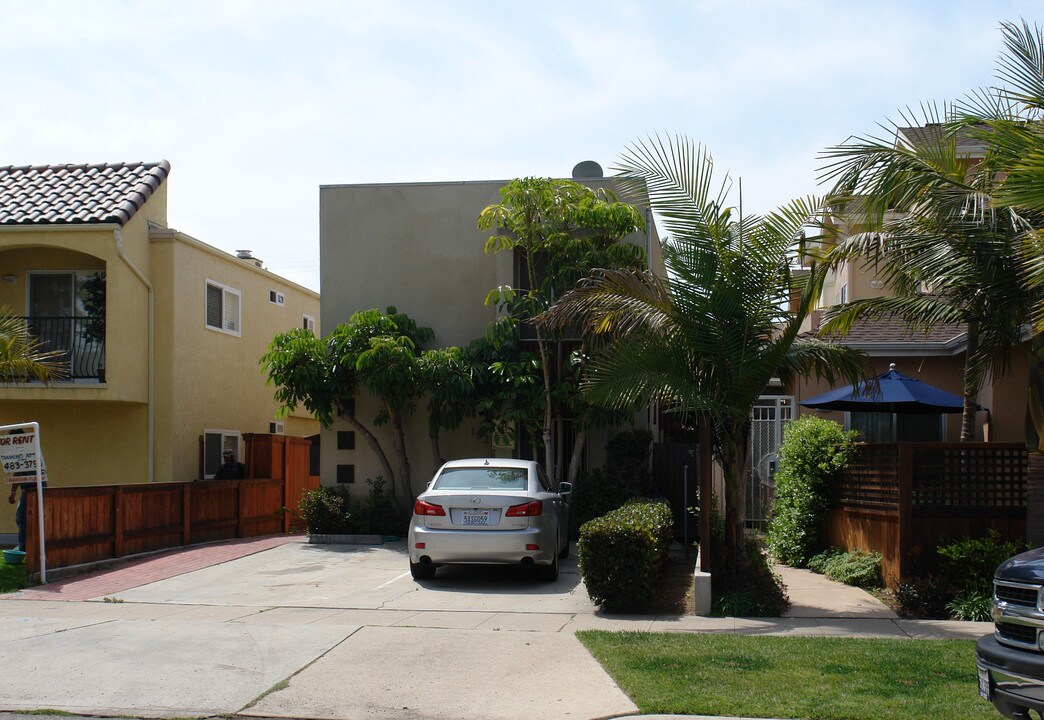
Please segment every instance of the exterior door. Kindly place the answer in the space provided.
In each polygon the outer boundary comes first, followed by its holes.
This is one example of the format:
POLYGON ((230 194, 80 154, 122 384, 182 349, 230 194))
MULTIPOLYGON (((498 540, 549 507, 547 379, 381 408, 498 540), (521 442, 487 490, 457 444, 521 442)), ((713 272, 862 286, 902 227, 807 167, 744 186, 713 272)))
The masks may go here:
POLYGON ((777 467, 777 454, 782 441, 784 427, 793 418, 794 396, 766 396, 759 397, 752 411, 751 426, 750 470, 746 497, 746 517, 748 526, 761 529, 766 527, 774 496, 775 486, 774 477, 777 467))

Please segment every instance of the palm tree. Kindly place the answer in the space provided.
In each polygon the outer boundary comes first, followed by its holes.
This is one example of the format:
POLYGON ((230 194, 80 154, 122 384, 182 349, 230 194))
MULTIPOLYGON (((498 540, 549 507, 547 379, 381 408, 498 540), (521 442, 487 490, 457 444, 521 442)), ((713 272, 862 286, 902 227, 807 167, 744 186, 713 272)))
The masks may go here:
POLYGON ((973 440, 978 393, 986 377, 1000 378, 1010 372, 1012 355, 1031 310, 1032 296, 1019 272, 1021 237, 1039 218, 1039 214, 996 207, 992 196, 995 182, 974 166, 980 159, 969 157, 963 141, 969 139, 968 130, 945 122, 956 114, 954 105, 941 110, 928 106, 922 119, 906 113, 885 138, 863 136, 827 150, 826 176, 836 182, 830 197, 833 209, 863 229, 838 243, 829 254, 832 266, 863 261, 873 266, 879 277, 891 285, 892 295, 861 299, 831 308, 823 319, 822 334, 846 333, 857 319, 902 318, 912 330, 927 330, 936 324, 962 324, 968 331, 963 374, 964 406, 961 440, 973 440), (903 127, 910 142, 901 142, 903 127))
POLYGON ((67 373, 67 364, 61 360, 64 352, 42 349, 40 341, 31 334, 24 319, 10 315, 7 308, 0 308, 0 382, 12 382, 33 379, 46 382, 64 377, 67 373))
POLYGON ((833 383, 839 376, 855 383, 864 376, 862 355, 848 348, 800 336, 798 331, 819 295, 824 274, 816 263, 805 269, 794 264, 804 249, 804 229, 815 224, 819 208, 813 200, 796 201, 765 217, 742 217, 727 203, 731 182, 728 178, 713 192, 713 162, 708 152, 681 135, 671 141, 655 137, 627 148, 618 167, 625 187, 636 197, 646 194, 666 233, 662 246, 667 276, 607 269, 597 270, 560 299, 542 318, 558 328, 575 322, 580 329, 606 341, 590 361, 584 387, 590 400, 608 408, 623 408, 652 398, 668 411, 696 417, 712 427, 714 454, 724 473, 726 522, 725 563, 731 573, 742 571, 746 480, 749 469, 750 419, 753 405, 774 377, 787 382, 796 375, 818 374, 833 383))
POLYGON ((972 95, 963 106, 959 123, 971 134, 979 138, 988 149, 980 168, 982 177, 993 184, 993 199, 997 207, 1032 216, 1031 227, 1020 236, 1022 278, 1034 295, 1031 325, 1034 336, 1021 347, 1027 351, 1029 366, 1027 396, 1027 445, 1030 450, 1029 496, 1027 526, 1028 539, 1037 545, 1044 541, 1044 389, 1044 224, 1040 221, 1044 210, 1044 33, 1040 27, 1024 21, 1020 24, 1005 21, 1001 26, 1006 51, 1000 56, 997 77, 1005 86, 980 91, 972 95))

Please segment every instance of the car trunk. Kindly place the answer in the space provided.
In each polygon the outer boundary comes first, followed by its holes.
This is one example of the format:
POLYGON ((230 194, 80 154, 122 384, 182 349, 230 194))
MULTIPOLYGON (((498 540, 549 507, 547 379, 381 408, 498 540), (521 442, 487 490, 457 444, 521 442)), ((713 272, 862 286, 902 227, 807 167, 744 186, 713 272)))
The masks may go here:
POLYGON ((509 509, 516 506, 524 506, 532 500, 524 495, 486 494, 479 492, 448 492, 428 493, 423 498, 425 502, 441 506, 445 510, 446 515, 423 515, 423 526, 430 529, 477 530, 519 530, 529 527, 529 515, 508 516, 509 509))

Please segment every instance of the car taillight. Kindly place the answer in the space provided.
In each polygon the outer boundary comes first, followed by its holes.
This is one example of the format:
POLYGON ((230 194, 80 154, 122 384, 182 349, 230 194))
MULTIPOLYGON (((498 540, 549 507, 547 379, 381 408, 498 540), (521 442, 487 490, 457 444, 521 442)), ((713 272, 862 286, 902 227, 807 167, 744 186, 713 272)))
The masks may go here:
POLYGON ((536 500, 531 502, 510 507, 505 514, 506 517, 525 517, 540 516, 542 513, 542 501, 536 500))
POLYGON ((417 499, 415 502, 413 511, 414 515, 429 516, 445 516, 446 514, 444 508, 439 505, 426 502, 417 499))

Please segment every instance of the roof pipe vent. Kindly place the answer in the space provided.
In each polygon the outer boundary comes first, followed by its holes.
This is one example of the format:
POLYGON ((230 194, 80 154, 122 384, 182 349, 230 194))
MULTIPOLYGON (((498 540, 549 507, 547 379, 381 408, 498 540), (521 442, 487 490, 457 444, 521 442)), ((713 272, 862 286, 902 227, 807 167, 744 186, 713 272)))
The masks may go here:
POLYGON ((251 250, 247 249, 236 250, 236 257, 241 260, 258 268, 262 268, 262 264, 261 260, 254 257, 251 250))

